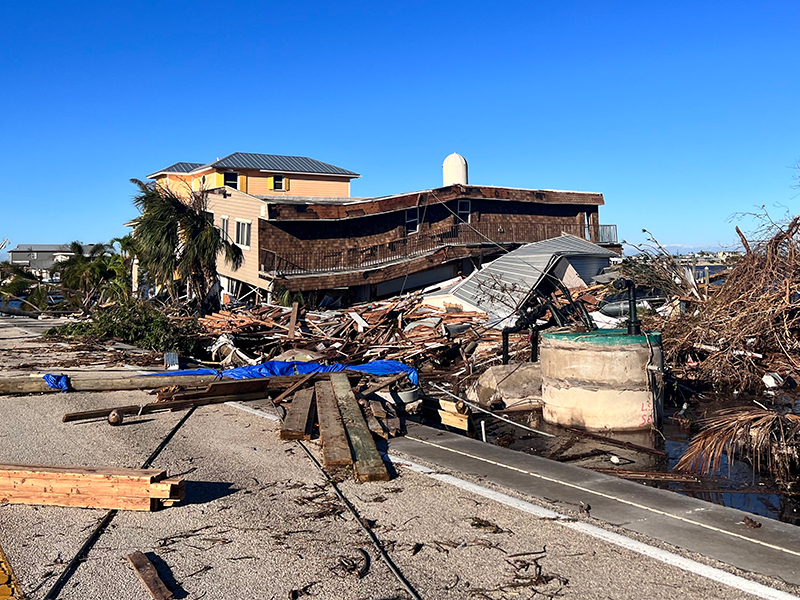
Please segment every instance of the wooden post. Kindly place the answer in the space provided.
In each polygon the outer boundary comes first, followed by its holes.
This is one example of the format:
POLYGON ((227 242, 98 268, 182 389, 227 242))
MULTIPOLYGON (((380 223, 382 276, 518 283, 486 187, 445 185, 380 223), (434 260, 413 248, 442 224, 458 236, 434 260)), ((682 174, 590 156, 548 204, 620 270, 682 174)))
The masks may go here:
POLYGON ((295 332, 298 315, 299 307, 299 302, 293 302, 292 306, 292 310, 290 320, 288 336, 288 339, 293 340, 295 337, 295 332))

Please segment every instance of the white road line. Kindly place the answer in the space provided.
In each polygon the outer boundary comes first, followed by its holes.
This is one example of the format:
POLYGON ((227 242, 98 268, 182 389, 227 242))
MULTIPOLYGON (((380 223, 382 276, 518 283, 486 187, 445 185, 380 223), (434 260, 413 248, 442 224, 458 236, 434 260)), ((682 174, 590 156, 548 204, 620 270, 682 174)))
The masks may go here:
POLYGON ((562 514, 496 491, 458 478, 451 475, 443 474, 390 453, 390 457, 393 462, 430 477, 541 518, 551 519, 558 524, 665 563, 714 581, 767 600, 800 600, 800 597, 769 587, 647 544, 584 522, 577 522, 562 514))
POLYGON ((598 496, 637 508, 646 511, 683 522, 694 526, 710 530, 728 536, 795 556, 800 557, 800 552, 749 537, 711 525, 668 512, 620 497, 559 479, 516 467, 462 451, 411 436, 405 436, 409 439, 450 452, 533 477, 575 489, 588 494, 598 496))
MULTIPOLYGON (((447 474, 443 474, 399 456, 389 453, 389 458, 395 463, 443 482, 541 518, 551 519, 558 524, 686 571, 767 600, 800 600, 798 596, 769 587, 647 544, 587 523, 573 521, 570 517, 519 499, 447 474)), ((278 416, 235 402, 228 402, 224 404, 263 418, 279 421, 278 416)))

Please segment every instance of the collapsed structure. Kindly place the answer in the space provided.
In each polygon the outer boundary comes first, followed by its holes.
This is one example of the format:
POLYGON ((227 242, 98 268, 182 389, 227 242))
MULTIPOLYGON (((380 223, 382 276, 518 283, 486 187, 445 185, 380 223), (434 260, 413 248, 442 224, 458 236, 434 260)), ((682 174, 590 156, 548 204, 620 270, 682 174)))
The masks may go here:
POLYGON ((278 290, 307 293, 334 290, 348 301, 365 301, 423 287, 469 273, 507 250, 566 234, 619 250, 615 225, 600 225, 598 207, 604 204, 603 194, 597 193, 469 185, 465 160, 456 154, 447 159, 442 187, 379 197, 350 197, 350 182, 360 174, 309 158, 237 152, 208 164, 179 162, 148 176, 158 184, 179 194, 206 191, 209 217, 225 236, 244 250, 245 264, 236 271, 219 265, 222 289, 238 299, 250 294, 269 301, 278 290))

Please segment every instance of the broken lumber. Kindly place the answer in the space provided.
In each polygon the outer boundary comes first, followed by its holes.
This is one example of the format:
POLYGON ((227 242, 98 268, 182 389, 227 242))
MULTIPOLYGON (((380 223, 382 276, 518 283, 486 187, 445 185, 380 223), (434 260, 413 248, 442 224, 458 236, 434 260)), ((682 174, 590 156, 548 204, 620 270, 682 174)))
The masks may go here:
POLYGON ((335 394, 330 381, 318 381, 315 388, 320 435, 323 445, 323 466, 341 466, 353 464, 352 455, 343 424, 335 394))
POLYGON ((65 414, 62 418, 62 422, 69 422, 100 418, 107 418, 110 413, 116 411, 123 415, 140 415, 171 410, 179 410, 194 407, 229 402, 262 399, 267 396, 267 390, 261 392, 204 398, 149 403, 141 405, 129 405, 65 414))
MULTIPOLYGON (((217 375, 160 375, 136 376, 121 378, 105 378, 68 375, 70 380, 70 389, 77 391, 102 391, 155 389, 161 387, 171 385, 198 385, 211 382, 217 379, 217 375)), ((40 375, 35 377, 13 377, 0 379, 0 394, 35 393, 60 392, 63 390, 50 388, 40 375)))
POLYGON ((173 593, 169 591, 159 576, 155 567, 151 561, 141 551, 136 551, 126 557, 138 577, 154 600, 171 600, 173 597, 173 593))
POLYGON ((38 465, 0 464, 0 503, 21 504, 35 504, 115 510, 135 510, 150 511, 174 504, 185 497, 185 482, 181 479, 166 479, 166 471, 154 469, 138 469, 48 466, 38 465))
POLYGON ((294 394, 293 400, 289 406, 286 417, 282 425, 279 436, 283 440, 310 440, 313 428, 314 420, 314 388, 308 388, 299 391, 294 394))
MULTIPOLYGON (((173 400, 154 402, 141 405, 131 405, 92 410, 65 414, 61 422, 68 422, 100 418, 107 418, 111 412, 116 411, 124 415, 134 414, 138 415, 169 410, 178 410, 192 407, 236 401, 256 400, 266 398, 270 391, 282 388, 292 383, 299 384, 315 379, 323 379, 328 377, 329 373, 317 373, 312 376, 280 376, 241 380, 232 380, 212 383, 204 390, 194 390, 176 393, 171 396, 173 400), (235 393, 241 390, 250 390, 245 393, 235 393), (227 395, 216 395, 226 391, 227 395)), ((353 372, 350 376, 356 377, 361 376, 353 372)))
POLYGON ((299 307, 299 303, 295 301, 292 303, 292 307, 290 321, 289 325, 288 338, 291 340, 295 338, 296 326, 298 317, 299 307))
POLYGON ((340 411, 350 445, 353 452, 355 472, 360 481, 388 481, 390 477, 385 465, 373 439, 347 377, 339 372, 331 375, 331 383, 338 402, 340 411))

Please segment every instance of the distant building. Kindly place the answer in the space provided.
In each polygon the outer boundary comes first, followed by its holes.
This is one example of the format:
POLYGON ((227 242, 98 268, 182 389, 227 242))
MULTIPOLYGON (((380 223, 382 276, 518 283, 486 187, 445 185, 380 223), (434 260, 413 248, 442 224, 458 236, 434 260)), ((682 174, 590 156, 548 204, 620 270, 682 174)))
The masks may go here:
POLYGON ((208 211, 221 232, 244 251, 244 265, 235 272, 221 261, 217 264, 223 290, 238 298, 254 295, 263 299, 280 289, 302 293, 333 291, 351 301, 363 301, 433 284, 471 271, 508 250, 567 233, 620 251, 615 226, 599 224, 598 207, 605 202, 599 193, 514 188, 470 185, 467 181, 467 166, 464 158, 453 154, 444 161, 442 187, 381 197, 359 198, 350 197, 350 181, 360 174, 306 157, 235 153, 209 164, 179 162, 148 176, 162 186, 182 195, 203 189, 208 192, 208 211))
MULTIPOLYGON (((74 255, 69 244, 20 244, 15 248, 8 250, 9 262, 25 269, 41 279, 51 279, 54 265, 67 260, 74 255)), ((90 253, 94 245, 82 245, 84 254, 90 253)))

